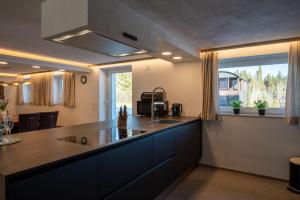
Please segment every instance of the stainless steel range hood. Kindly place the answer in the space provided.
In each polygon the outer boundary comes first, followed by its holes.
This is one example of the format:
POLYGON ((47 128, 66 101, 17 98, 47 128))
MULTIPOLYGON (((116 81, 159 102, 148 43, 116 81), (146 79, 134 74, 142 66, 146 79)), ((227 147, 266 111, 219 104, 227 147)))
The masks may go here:
POLYGON ((144 49, 141 44, 143 39, 139 28, 134 30, 119 29, 126 23, 129 24, 133 22, 137 25, 143 23, 145 19, 141 17, 131 9, 127 7, 115 0, 48 0, 42 3, 42 38, 48 40, 75 47, 91 51, 116 57, 120 57, 141 54, 154 50, 150 48, 144 49))
POLYGON ((41 28, 42 38, 48 40, 62 44, 116 57, 122 57, 136 55, 140 58, 153 57, 158 57, 173 62, 180 62, 172 59, 172 57, 163 57, 161 54, 162 51, 168 49, 183 57, 182 61, 189 61, 199 59, 199 50, 183 40, 159 26, 117 0, 47 0, 42 3, 42 20, 41 28))
POLYGON ((52 39, 52 41, 72 46, 91 51, 115 57, 121 57, 146 53, 146 51, 117 41, 106 37, 87 29, 68 34, 64 34, 63 36, 58 36, 52 39))

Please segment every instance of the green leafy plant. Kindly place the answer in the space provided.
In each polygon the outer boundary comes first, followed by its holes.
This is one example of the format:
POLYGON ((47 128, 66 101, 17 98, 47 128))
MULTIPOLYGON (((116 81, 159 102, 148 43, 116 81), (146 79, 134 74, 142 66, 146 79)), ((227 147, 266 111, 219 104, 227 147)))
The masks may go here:
POLYGON ((255 107, 259 110, 265 110, 268 106, 267 102, 262 100, 256 100, 258 101, 254 101, 255 107))
POLYGON ((0 109, 1 111, 5 111, 8 104, 8 100, 2 99, 0 99, 0 109))
POLYGON ((241 100, 232 100, 230 103, 231 107, 233 107, 235 109, 240 109, 242 107, 243 103, 241 100))

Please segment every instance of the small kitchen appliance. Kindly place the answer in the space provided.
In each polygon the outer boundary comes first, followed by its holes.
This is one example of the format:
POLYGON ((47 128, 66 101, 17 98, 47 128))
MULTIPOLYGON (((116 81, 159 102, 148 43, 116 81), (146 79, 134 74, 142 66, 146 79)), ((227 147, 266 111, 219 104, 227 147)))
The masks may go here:
MULTIPOLYGON (((152 96, 152 92, 143 92, 141 96, 141 100, 139 101, 137 101, 137 114, 141 116, 151 116, 151 112, 152 96)), ((154 102, 157 109, 157 115, 160 116, 164 116, 168 115, 168 101, 164 101, 164 93, 162 92, 154 92, 154 102), (165 102, 162 104, 155 104, 158 102, 165 102)))
POLYGON ((182 104, 178 103, 173 103, 172 106, 171 111, 172 109, 172 115, 175 116, 180 116, 182 112, 182 104))

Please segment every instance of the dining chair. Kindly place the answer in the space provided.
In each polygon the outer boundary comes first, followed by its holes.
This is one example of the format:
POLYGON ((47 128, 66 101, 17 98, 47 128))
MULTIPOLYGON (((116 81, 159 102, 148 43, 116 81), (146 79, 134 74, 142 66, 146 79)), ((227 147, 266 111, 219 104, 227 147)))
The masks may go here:
POLYGON ((19 128, 19 132, 26 132, 31 131, 38 130, 39 127, 40 113, 31 113, 29 114, 19 114, 19 125, 18 123, 19 128))
POLYGON ((53 111, 55 112, 41 112, 40 114, 39 129, 43 129, 56 128, 57 126, 58 111, 53 111))

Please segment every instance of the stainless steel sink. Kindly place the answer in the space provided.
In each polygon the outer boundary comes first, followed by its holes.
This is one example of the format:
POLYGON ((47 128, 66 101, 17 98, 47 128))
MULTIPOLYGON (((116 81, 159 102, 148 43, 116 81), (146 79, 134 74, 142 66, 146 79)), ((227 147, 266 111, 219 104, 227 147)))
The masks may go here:
POLYGON ((174 124, 182 122, 178 120, 172 120, 164 119, 160 119, 162 120, 158 120, 150 121, 150 123, 154 123, 165 124, 174 124))

